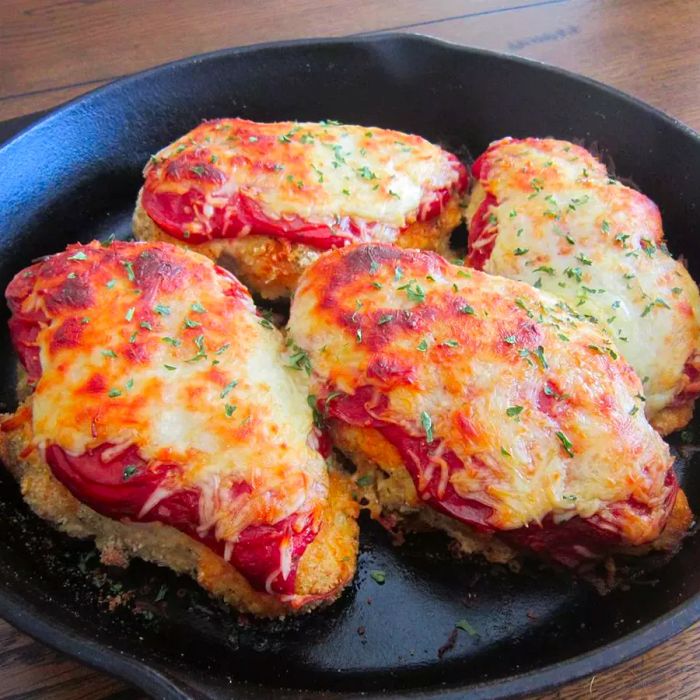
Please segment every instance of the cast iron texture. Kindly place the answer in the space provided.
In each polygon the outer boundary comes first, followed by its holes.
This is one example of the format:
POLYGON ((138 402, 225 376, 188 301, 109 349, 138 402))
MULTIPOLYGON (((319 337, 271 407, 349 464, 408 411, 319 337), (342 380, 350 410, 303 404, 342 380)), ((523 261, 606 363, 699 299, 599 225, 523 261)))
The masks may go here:
MULTIPOLYGON (((381 529, 363 519, 362 550, 356 582, 332 608, 282 624, 247 621, 207 598, 189 579, 138 561, 125 572, 100 567, 91 545, 59 535, 27 511, 11 478, 0 470, 0 614, 26 632, 89 663, 127 679, 155 696, 168 698, 295 697, 331 698, 365 691, 368 695, 495 698, 535 691, 606 668, 659 643, 700 618, 700 540, 691 537, 677 557, 627 589, 601 598, 586 584, 532 566, 518 576, 506 569, 450 557, 442 537, 421 535, 398 549, 381 529), (387 574, 384 586, 370 576, 374 569, 387 574), (470 631, 453 633, 460 619, 470 631)), ((0 288, 34 257, 59 251, 69 242, 129 233, 129 218, 147 156, 208 117, 239 116, 260 120, 329 118, 416 132, 468 158, 500 136, 554 135, 597 147, 620 175, 629 177, 661 206, 672 252, 685 255, 696 278, 700 277, 700 257, 695 239, 700 198, 700 141, 694 132, 653 109, 604 86, 540 64, 413 36, 390 36, 297 42, 228 50, 167 65, 118 82, 75 101, 39 121, 0 149, 0 288)), ((14 406, 14 366, 3 313, 0 323, 0 402, 14 406)), ((678 471, 695 512, 700 511, 700 467, 679 460, 678 471)))

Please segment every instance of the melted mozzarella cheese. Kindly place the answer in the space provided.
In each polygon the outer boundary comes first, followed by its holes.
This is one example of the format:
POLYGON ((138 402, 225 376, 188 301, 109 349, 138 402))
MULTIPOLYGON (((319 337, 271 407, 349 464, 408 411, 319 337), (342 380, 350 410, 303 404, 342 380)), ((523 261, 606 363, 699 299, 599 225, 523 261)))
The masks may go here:
MULTIPOLYGON (((259 203, 267 215, 274 219, 295 216, 307 221, 335 225, 345 218, 386 225, 386 231, 375 231, 373 235, 385 239, 395 237, 397 230, 416 220, 420 207, 438 190, 455 188, 460 178, 457 160, 442 149, 417 136, 380 128, 338 124, 292 122, 260 123, 239 119, 223 119, 201 125, 158 153, 146 168, 147 186, 163 191, 182 189, 182 184, 167 177, 166 171, 180 160, 188 164, 186 177, 206 193, 210 209, 225 207, 233 194, 241 192, 259 203), (197 167, 214 167, 223 174, 223 181, 212 184, 197 178, 197 167), (193 165, 193 157, 205 165, 193 165)), ((190 231, 197 232, 196 225, 189 225, 190 231)))
POLYGON ((125 447, 134 444, 147 462, 179 465, 182 469, 161 486, 165 493, 191 486, 202 490, 204 529, 215 523, 218 538, 232 540, 251 523, 274 523, 298 511, 319 510, 327 492, 327 476, 323 458, 306 443, 313 423, 304 396, 295 384, 295 371, 283 366, 281 334, 257 316, 250 296, 234 278, 220 273, 202 256, 164 244, 114 244, 108 249, 95 244, 70 249, 75 255, 53 276, 39 268, 33 290, 21 307, 24 312, 43 311, 49 319, 38 335, 42 373, 32 398, 34 437, 39 448, 54 442, 76 456, 107 441, 125 447), (58 309, 47 299, 69 281, 81 283, 93 300, 79 309, 67 304, 58 309), (65 346, 57 344, 64 323, 81 318, 79 342, 65 346), (232 496, 243 482, 251 487, 250 493, 232 496))
POLYGON ((449 477, 458 495, 478 501, 494 509, 489 522, 498 529, 511 529, 542 521, 548 514, 560 519, 575 515, 609 517, 606 506, 632 498, 651 507, 651 514, 616 523, 630 542, 641 542, 657 536, 664 516, 665 476, 672 462, 667 446, 649 425, 641 408, 641 382, 602 333, 556 298, 522 283, 450 265, 434 254, 363 245, 328 253, 304 273, 292 304, 289 329, 294 341, 308 352, 313 369, 311 391, 320 394, 335 390, 350 394, 370 384, 390 400, 378 417, 404 428, 410 435, 427 437, 424 417, 428 415, 435 442, 435 468, 440 468, 440 454, 451 449, 465 465, 449 477), (385 376, 373 369, 379 366, 394 368, 385 376))
POLYGON ((582 148, 555 139, 504 140, 491 146, 486 155, 480 180, 475 186, 467 212, 467 221, 471 221, 487 194, 496 197, 496 204, 489 208, 487 231, 497 232, 493 252, 484 267, 486 271, 533 284, 560 297, 607 332, 644 382, 647 417, 652 418, 671 402, 684 385, 684 364, 697 352, 700 329, 700 299, 697 286, 683 266, 669 256, 663 247, 663 233, 658 209, 648 198, 608 177, 605 167, 582 148))

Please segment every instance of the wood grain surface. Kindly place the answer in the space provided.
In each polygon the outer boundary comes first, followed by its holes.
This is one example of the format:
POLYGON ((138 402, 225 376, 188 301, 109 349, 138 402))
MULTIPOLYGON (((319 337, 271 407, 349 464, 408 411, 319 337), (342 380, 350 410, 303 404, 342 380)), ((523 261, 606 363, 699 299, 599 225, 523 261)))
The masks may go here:
MULTIPOLYGON (((464 44, 499 50, 534 58, 596 78, 641 98, 700 130, 700 2, 694 0, 408 0, 211 0, 205 3, 186 0, 4 0, 0 1, 0 120, 49 108, 118 77, 174 59, 221 48, 282 39, 397 30, 417 32, 464 44)), ((0 620, 0 698, 32 697, 62 700, 140 698, 142 693, 40 645, 0 620)), ((640 657, 608 671, 537 697, 541 700, 591 698, 596 700, 700 698, 700 673, 694 661, 700 656, 700 624, 640 657)))

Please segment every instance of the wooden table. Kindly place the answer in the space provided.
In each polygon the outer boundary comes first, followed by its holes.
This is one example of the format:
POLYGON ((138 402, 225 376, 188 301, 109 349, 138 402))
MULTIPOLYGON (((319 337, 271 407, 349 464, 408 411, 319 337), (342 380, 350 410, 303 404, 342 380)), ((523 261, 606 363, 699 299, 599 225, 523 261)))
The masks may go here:
MULTIPOLYGON (((211 0, 207 3, 190 0, 147 1, 109 0, 4 0, 0 5, 0 120, 51 107, 116 78, 173 59, 226 47, 280 39, 394 30, 418 32, 460 43, 520 54, 564 67, 616 86, 668 112, 700 131, 700 3, 695 0, 429 0, 323 0, 211 0)), ((0 698, 29 694, 57 699, 140 698, 140 694, 123 683, 89 669, 31 640, 0 620, 0 698)), ((700 673, 694 662, 700 651, 700 624, 658 648, 619 667, 569 685, 539 698, 671 698, 700 697, 700 673)))

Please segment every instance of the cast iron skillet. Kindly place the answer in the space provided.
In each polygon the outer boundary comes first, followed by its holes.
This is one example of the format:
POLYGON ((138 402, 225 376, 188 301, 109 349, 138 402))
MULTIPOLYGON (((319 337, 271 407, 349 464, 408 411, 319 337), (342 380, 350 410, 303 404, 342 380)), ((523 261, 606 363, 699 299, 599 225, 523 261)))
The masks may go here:
MULTIPOLYGON (((700 618, 700 539, 689 538, 678 556, 660 568, 650 561, 649 570, 629 588, 601 598, 588 585, 531 565, 520 575, 475 561, 453 561, 441 536, 415 537, 398 549, 379 528, 363 519, 362 550, 356 582, 332 608, 286 623, 257 623, 240 617, 209 599, 188 579, 137 561, 125 572, 101 568, 90 544, 64 538, 27 511, 12 480, 0 469, 0 615, 37 638, 164 698, 281 697, 333 697, 364 692, 368 695, 495 698, 540 690, 608 667, 656 645, 700 618), (387 573, 384 586, 370 576, 374 569, 387 573)), ((700 252, 694 239, 700 202, 700 140, 694 132, 653 109, 600 84, 535 63, 413 36, 393 36, 298 42, 228 50, 167 65, 115 83, 66 105, 19 135, 0 150, 0 287, 33 258, 62 249, 68 242, 115 234, 126 237, 142 166, 150 154, 208 117, 242 116, 258 120, 329 118, 416 132, 468 158, 500 136, 554 135, 594 146, 661 206, 671 250, 686 257, 696 280, 700 277, 700 252)), ((690 464, 692 451, 681 445, 677 467, 694 511, 700 512, 700 464, 690 464)), ((0 400, 13 407, 13 358, 2 313, 0 400)))

